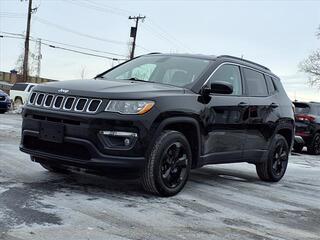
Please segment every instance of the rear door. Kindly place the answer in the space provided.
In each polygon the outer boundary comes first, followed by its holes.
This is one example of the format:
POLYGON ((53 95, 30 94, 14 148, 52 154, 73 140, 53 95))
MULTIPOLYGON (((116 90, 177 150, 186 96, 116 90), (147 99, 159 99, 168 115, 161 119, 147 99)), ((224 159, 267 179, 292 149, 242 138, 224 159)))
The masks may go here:
POLYGON ((246 125, 247 131, 246 142, 244 148, 244 161, 258 161, 262 159, 269 146, 270 140, 275 130, 276 123, 280 116, 277 95, 277 91, 271 77, 263 73, 250 68, 243 67, 242 69, 245 82, 246 95, 248 96, 250 106, 249 107, 249 116, 246 125))

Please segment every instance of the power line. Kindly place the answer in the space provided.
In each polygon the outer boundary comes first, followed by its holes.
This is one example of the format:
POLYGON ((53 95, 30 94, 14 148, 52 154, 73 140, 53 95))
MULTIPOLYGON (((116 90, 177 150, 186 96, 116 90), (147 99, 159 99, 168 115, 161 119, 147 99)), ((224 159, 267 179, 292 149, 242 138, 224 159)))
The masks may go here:
MULTIPOLYGON (((42 41, 43 42, 53 43, 65 46, 76 48, 84 50, 87 50, 93 52, 107 54, 116 56, 123 57, 125 58, 126 56, 122 54, 112 53, 114 52, 103 51, 95 49, 88 48, 80 46, 79 46, 72 44, 63 43, 58 41, 49 40, 44 38, 40 38, 42 41)), ((0 33, 6 34, 9 35, 24 37, 26 35, 21 34, 8 32, 2 31, 0 31, 0 33)), ((30 39, 33 39, 33 37, 30 37, 30 39)), ((35 41, 34 39, 33 41, 35 41)))
POLYGON ((84 37, 90 38, 92 39, 101 41, 116 44, 125 45, 128 43, 124 42, 113 40, 108 39, 83 33, 65 27, 51 22, 44 19, 38 17, 34 17, 34 21, 35 20, 40 23, 47 25, 49 25, 61 30, 78 35, 84 37))
MULTIPOLYGON (((51 48, 63 50, 80 54, 91 56, 108 59, 110 60, 119 61, 128 60, 125 58, 116 58, 103 55, 95 54, 86 52, 73 49, 62 47, 55 45, 42 42, 41 43, 41 44, 47 46, 51 48)), ((0 38, 7 38, 23 40, 24 38, 17 36, 10 36, 0 35, 0 38)), ((28 39, 35 42, 36 40, 32 38, 28 39)), ((96 51, 98 51, 97 49, 96 51)))
POLYGON ((126 60, 128 59, 122 59, 110 57, 105 56, 96 54, 88 53, 82 51, 74 50, 66 48, 53 45, 44 43, 42 43, 43 45, 48 46, 52 48, 59 49, 72 52, 86 55, 91 56, 102 58, 103 58, 116 61, 126 60))

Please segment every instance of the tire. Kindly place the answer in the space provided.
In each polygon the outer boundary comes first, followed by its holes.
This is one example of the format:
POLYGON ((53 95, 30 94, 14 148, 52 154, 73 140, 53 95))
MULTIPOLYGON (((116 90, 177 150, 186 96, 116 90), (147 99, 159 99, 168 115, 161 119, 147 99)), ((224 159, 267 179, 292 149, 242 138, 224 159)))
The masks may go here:
POLYGON ((295 143, 293 147, 293 151, 297 153, 302 153, 303 147, 304 149, 304 144, 295 143))
POLYGON ((168 130, 161 133, 151 150, 148 154, 146 163, 142 171, 141 180, 143 188, 148 192, 160 196, 167 197, 175 195, 181 191, 187 182, 190 172, 190 168, 192 160, 191 148, 189 143, 185 136, 180 132, 168 130))
POLYGON ((276 134, 272 141, 271 146, 269 150, 268 157, 267 161, 264 162, 259 164, 256 164, 256 170, 258 175, 261 180, 271 182, 278 182, 284 175, 286 171, 288 163, 288 159, 290 150, 288 144, 286 140, 282 135, 276 134))
POLYGON ((313 138, 310 144, 307 148, 309 154, 316 155, 320 155, 320 133, 316 133, 313 137, 313 138))
POLYGON ((68 169, 62 167, 62 166, 50 164, 48 163, 44 163, 45 160, 41 159, 42 158, 32 157, 31 155, 31 160, 37 162, 44 168, 50 172, 57 173, 61 173, 65 174, 71 172, 69 171, 68 170, 68 169))
POLYGON ((14 109, 19 109, 23 104, 22 99, 19 97, 17 97, 14 101, 14 109))
POLYGON ((7 110, 0 110, 0 114, 4 114, 6 111, 7 110))

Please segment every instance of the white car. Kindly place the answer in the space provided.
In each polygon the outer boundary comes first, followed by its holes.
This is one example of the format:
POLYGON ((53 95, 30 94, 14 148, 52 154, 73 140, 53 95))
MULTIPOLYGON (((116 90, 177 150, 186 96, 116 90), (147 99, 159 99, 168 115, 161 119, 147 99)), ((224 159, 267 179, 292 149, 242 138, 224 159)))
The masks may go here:
POLYGON ((38 84, 35 83, 17 83, 13 85, 10 91, 10 97, 12 100, 14 104, 14 108, 16 109, 25 104, 32 89, 34 87, 38 84))

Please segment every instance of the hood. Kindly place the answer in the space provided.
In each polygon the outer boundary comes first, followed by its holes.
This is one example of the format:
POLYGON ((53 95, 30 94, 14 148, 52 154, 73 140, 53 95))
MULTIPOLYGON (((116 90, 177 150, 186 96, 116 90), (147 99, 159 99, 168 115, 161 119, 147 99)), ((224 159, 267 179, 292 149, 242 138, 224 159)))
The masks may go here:
POLYGON ((4 93, 6 92, 0 91, 0 96, 4 96, 8 97, 8 94, 4 93))
POLYGON ((48 83, 41 85, 36 86, 33 90, 44 92, 48 92, 56 94, 76 96, 82 96, 102 98, 129 99, 135 99, 150 98, 162 95, 183 94, 186 90, 183 88, 162 84, 136 81, 118 80, 104 80, 91 79, 87 80, 73 80, 56 82, 48 83))

